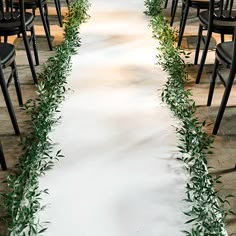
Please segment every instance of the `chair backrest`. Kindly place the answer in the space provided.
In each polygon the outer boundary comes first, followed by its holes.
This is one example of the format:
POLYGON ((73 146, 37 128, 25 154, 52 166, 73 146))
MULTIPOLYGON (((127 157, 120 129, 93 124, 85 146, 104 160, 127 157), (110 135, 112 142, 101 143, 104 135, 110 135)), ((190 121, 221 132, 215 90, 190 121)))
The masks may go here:
POLYGON ((6 22, 7 23, 17 21, 19 21, 20 19, 21 25, 25 25, 25 21, 24 12, 25 12, 24 5, 24 0, 18 0, 19 2, 19 8, 17 8, 17 9, 13 7, 13 0, 0 0, 0 22, 2 23, 6 22))

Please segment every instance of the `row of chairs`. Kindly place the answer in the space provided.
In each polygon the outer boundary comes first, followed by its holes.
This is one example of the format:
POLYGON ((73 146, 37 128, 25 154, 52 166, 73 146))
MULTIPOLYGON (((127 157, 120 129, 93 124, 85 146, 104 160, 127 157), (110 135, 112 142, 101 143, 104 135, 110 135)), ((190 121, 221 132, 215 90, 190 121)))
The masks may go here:
MULTIPOLYGON (((198 36, 195 54, 194 65, 198 64, 199 54, 201 42, 204 42, 204 46, 199 65, 196 80, 197 85, 200 82, 206 60, 207 54, 212 36, 213 32, 221 35, 221 43, 216 46, 216 57, 213 71, 210 83, 207 105, 210 106, 212 99, 217 75, 225 87, 225 90, 213 129, 213 134, 217 134, 227 103, 233 83, 235 75, 236 50, 235 45, 236 37, 235 33, 236 21, 236 11, 233 10, 233 0, 182 0, 182 7, 179 31, 178 46, 181 46, 182 40, 189 11, 190 8, 196 8, 199 21, 198 36), (219 65, 230 69, 228 78, 225 79, 220 73, 221 69, 219 65), (224 42, 225 38, 225 35, 231 35, 233 39, 229 42, 224 42), (202 34, 206 30, 206 37, 202 34)), ((171 10, 171 19, 170 24, 173 25, 176 9, 178 4, 178 0, 173 0, 171 10)), ((167 0, 165 5, 167 7, 167 0)))
MULTIPOLYGON (((10 118, 16 135, 20 135, 20 131, 16 117, 8 90, 9 86, 13 79, 15 87, 19 105, 21 107, 23 106, 23 102, 19 79, 15 59, 16 55, 15 46, 7 42, 9 36, 15 35, 19 37, 22 37, 24 44, 34 84, 38 84, 38 81, 34 64, 39 65, 39 60, 36 42, 36 37, 34 27, 34 21, 36 9, 38 9, 41 17, 48 45, 50 50, 53 50, 50 32, 50 27, 48 15, 48 8, 46 0, 7 0, 4 2, 0 0, 0 36, 4 38, 4 42, 0 42, 0 84, 2 92, 10 118), (9 78, 5 79, 3 70, 6 68, 10 68, 11 70, 9 78), (30 43, 32 43, 34 54, 34 62, 31 54, 30 43), (27 32, 29 32, 29 37, 27 32)), ((62 27, 62 23, 61 8, 59 0, 54 0, 60 27, 62 27)), ((2 170, 6 170, 7 168, 1 143, 0 144, 0 163, 2 170)), ((68 0, 67 0, 67 4, 69 4, 68 0)))

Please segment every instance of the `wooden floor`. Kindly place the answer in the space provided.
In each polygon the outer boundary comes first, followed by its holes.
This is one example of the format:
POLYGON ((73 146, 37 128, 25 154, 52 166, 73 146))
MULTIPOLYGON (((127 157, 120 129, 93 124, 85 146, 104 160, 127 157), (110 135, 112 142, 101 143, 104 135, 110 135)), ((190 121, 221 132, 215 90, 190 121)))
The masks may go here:
MULTIPOLYGON (((218 111, 219 105, 221 101, 224 88, 220 82, 216 86, 211 108, 206 106, 209 86, 209 81, 213 67, 215 55, 215 46, 220 40, 219 35, 215 34, 213 36, 208 53, 205 68, 199 84, 195 83, 198 67, 198 65, 193 65, 198 29, 198 19, 196 15, 196 9, 189 10, 190 11, 183 39, 181 47, 187 52, 191 52, 190 59, 184 59, 189 66, 187 66, 188 78, 189 79, 186 83, 186 89, 192 90, 193 98, 196 103, 197 108, 196 115, 200 121, 207 121, 208 126, 206 128, 206 132, 211 135, 216 116, 218 111)), ((236 148, 236 92, 233 87, 228 104, 228 106, 226 110, 217 135, 216 134, 212 151, 214 153, 208 156, 208 166, 214 168, 209 172, 214 176, 222 176, 221 179, 222 183, 215 187, 216 191, 222 189, 220 192, 223 197, 229 194, 236 196, 236 172, 235 168, 236 158, 235 152, 236 148)), ((229 234, 236 234, 236 216, 231 215, 227 219, 227 230, 229 234)), ((179 30, 179 19, 181 9, 181 5, 179 3, 173 28, 179 30)), ((230 201, 232 210, 236 213, 236 199, 231 197, 230 201)), ((163 11, 167 19, 170 20, 170 4, 167 9, 163 11)), ((227 71, 224 72, 227 76, 227 71)))
MULTIPOLYGON (((223 184, 224 185, 216 186, 216 190, 222 188, 221 195, 234 194, 236 197, 236 172, 234 168, 236 161, 235 155, 236 139, 236 92, 232 91, 228 107, 226 111, 218 134, 215 138, 213 154, 208 157, 209 166, 215 167, 210 171, 214 175, 221 175, 223 184)), ((206 120, 209 125, 206 131, 210 134, 212 130, 213 124, 217 113, 223 90, 222 84, 217 85, 213 102, 211 107, 206 107, 206 100, 208 92, 208 81, 212 68, 212 64, 214 60, 214 47, 219 38, 216 37, 212 42, 212 51, 208 54, 207 65, 199 85, 195 85, 195 80, 198 66, 192 66, 188 67, 189 76, 189 80, 186 84, 186 88, 190 88, 193 93, 193 98, 196 102, 197 108, 196 116, 201 120, 206 120)), ((21 150, 18 144, 20 140, 20 136, 15 136, 3 98, 0 98, 0 139, 2 143, 9 171, 14 171, 14 167, 17 162, 17 157, 20 154, 21 150)), ((11 40, 16 45, 17 51, 16 62, 18 68, 24 102, 30 98, 35 97, 35 87, 32 80, 26 57, 21 39, 11 38, 11 40)), ((191 11, 185 32, 182 45, 185 50, 193 52, 188 60, 189 64, 193 62, 198 23, 195 11, 191 11)), ((49 50, 42 26, 40 18, 36 17, 35 23, 36 27, 37 43, 39 52, 40 64, 41 65, 46 61, 48 57, 52 56, 55 52, 49 50)), ((27 114, 18 107, 13 84, 10 88, 10 92, 22 136, 26 135, 29 131, 29 127, 27 114)), ((58 45, 63 39, 62 30, 59 26, 57 19, 55 8, 52 2, 49 8, 51 31, 54 46, 58 45)), ((236 216, 230 216, 227 220, 227 227, 229 234, 236 233, 236 216)), ((177 15, 174 27, 178 28, 180 10, 180 6, 177 11, 177 15)), ((236 213, 236 202, 233 198, 230 203, 232 208, 236 213)), ((5 179, 7 172, 0 171, 0 181, 5 179)), ((0 221, 0 232, 4 233, 4 224, 0 221)), ((170 5, 165 12, 168 20, 170 13, 170 5)), ((7 189, 1 182, 0 190, 7 189)), ((38 66, 36 71, 40 72, 42 66, 38 66)), ((64 16, 66 11, 65 5, 62 10, 64 16)), ((0 209, 0 215, 3 213, 0 209)))

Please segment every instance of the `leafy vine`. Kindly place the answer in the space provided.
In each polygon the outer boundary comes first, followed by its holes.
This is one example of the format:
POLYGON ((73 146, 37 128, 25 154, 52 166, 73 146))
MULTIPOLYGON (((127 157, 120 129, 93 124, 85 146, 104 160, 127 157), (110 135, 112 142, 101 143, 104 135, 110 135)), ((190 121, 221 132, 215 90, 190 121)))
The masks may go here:
POLYGON ((59 105, 64 99, 64 94, 66 90, 66 79, 71 70, 71 56, 77 53, 77 50, 80 45, 79 30, 80 25, 88 19, 87 11, 89 7, 88 0, 76 0, 68 9, 64 23, 64 42, 57 48, 54 56, 49 58, 44 65, 40 78, 40 82, 37 86, 37 98, 28 100, 24 108, 31 118, 31 132, 25 137, 20 139, 23 153, 19 158, 16 173, 8 174, 6 181, 9 191, 6 193, 1 194, 6 214, 6 219, 8 223, 9 236, 32 236, 41 234, 47 229, 40 221, 38 214, 43 208, 40 203, 41 195, 49 190, 39 190, 39 182, 38 178, 48 169, 52 167, 54 160, 62 156, 59 150, 54 156, 52 153, 52 144, 49 137, 49 133, 54 125, 58 122, 59 118, 57 115, 59 105))
POLYGON ((225 228, 225 219, 227 215, 232 213, 229 207, 224 207, 229 204, 228 198, 233 196, 229 195, 222 199, 218 192, 214 191, 214 184, 220 182, 219 177, 214 178, 209 174, 207 166, 207 155, 211 153, 210 149, 213 143, 213 137, 207 135, 204 131, 205 122, 200 122, 194 116, 196 108, 194 101, 190 97, 192 91, 184 89, 184 84, 188 76, 185 67, 185 63, 180 54, 185 53, 175 46, 177 36, 177 32, 169 27, 165 18, 162 13, 162 0, 145 0, 145 5, 147 9, 146 14, 150 16, 150 24, 153 31, 153 36, 159 41, 157 60, 158 58, 158 64, 162 66, 163 70, 168 72, 168 77, 162 93, 162 100, 167 103, 174 114, 181 122, 181 126, 175 130, 178 133, 180 142, 179 148, 181 155, 180 159, 184 162, 184 165, 190 176, 190 180, 186 187, 186 201, 190 204, 190 209, 183 213, 191 218, 185 223, 191 223, 191 227, 190 231, 182 231, 186 236, 223 236, 227 235, 225 228))

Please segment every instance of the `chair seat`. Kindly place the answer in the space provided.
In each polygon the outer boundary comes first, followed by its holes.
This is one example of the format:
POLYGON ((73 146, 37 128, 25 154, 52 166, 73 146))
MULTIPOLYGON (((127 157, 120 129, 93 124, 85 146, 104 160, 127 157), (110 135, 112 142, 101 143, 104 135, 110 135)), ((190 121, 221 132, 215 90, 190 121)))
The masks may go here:
MULTIPOLYGON (((11 17, 10 13, 6 13, 4 16, 4 20, 2 19, 2 15, 0 15, 0 35, 6 35, 15 34, 15 32, 21 31, 21 24, 20 19, 18 16, 19 13, 15 12, 14 15, 15 15, 14 17, 15 19, 13 20, 9 18, 11 17), (6 19, 10 19, 9 21, 6 19)), ((26 27, 30 26, 32 25, 34 20, 34 16, 32 13, 26 12, 25 13, 25 23, 26 27)))
MULTIPOLYGON (((236 11, 232 11, 232 16, 231 20, 217 20, 217 19, 213 21, 214 28, 214 32, 219 33, 221 33, 223 29, 223 32, 225 34, 232 34, 234 31, 236 24, 236 18, 234 20, 234 18, 236 15, 236 11)), ((199 14, 199 19, 202 25, 203 24, 204 26, 208 26, 209 20, 209 11, 204 11, 199 14)), ((218 10, 216 12, 215 10, 215 15, 219 15, 220 14, 218 10)), ((227 11, 223 11, 225 12, 225 14, 226 16, 228 12, 227 11)))
POLYGON ((216 50, 216 54, 222 63, 223 60, 224 64, 231 65, 232 61, 233 53, 233 45, 234 47, 233 41, 229 41, 231 42, 224 42, 217 45, 216 50))
POLYGON ((0 52, 1 64, 3 67, 4 68, 8 66, 10 63, 11 65, 12 60, 14 60, 15 56, 15 49, 14 45, 6 43, 0 43, 0 52))

